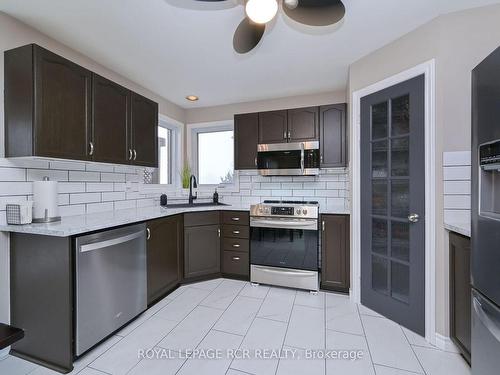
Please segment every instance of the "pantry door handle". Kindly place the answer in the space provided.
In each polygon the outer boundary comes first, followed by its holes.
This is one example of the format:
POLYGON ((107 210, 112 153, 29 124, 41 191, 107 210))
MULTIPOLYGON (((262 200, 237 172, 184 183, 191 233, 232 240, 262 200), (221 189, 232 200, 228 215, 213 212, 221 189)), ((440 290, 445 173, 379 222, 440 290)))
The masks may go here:
POLYGON ((89 142, 89 148, 90 146, 89 154, 91 157, 94 153, 94 146, 93 142, 89 142))

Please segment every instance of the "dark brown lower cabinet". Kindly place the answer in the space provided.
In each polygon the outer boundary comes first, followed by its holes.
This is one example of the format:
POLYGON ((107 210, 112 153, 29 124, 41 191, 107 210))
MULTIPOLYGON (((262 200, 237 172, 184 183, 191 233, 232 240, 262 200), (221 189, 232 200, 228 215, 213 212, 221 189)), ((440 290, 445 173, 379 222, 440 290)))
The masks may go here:
POLYGON ((459 348, 462 354, 470 363, 471 341, 471 294, 470 271, 470 238, 451 232, 449 236, 450 260, 450 336, 452 340, 459 348))
POLYGON ((184 279, 193 279, 220 273, 220 238, 221 234, 220 225, 220 213, 215 211, 213 212, 187 213, 184 218, 184 279))
POLYGON ((322 215, 321 242, 322 265, 321 268, 321 288, 342 292, 349 292, 350 282, 350 219, 349 215, 322 215))
POLYGON ((175 216, 154 220, 147 223, 148 238, 147 243, 147 285, 148 305, 163 296, 178 285, 182 278, 182 267, 181 269, 183 242, 183 215, 175 216))
POLYGON ((240 278, 249 280, 249 213, 244 211, 227 212, 222 212, 222 220, 223 224, 222 229, 223 236, 222 243, 222 272, 224 276, 240 278))

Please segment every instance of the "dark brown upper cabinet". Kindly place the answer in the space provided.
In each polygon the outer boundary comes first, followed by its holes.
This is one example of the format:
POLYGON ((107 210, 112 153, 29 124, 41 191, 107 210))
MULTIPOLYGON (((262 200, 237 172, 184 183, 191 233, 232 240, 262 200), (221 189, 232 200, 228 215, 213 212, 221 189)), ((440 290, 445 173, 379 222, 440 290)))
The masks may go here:
POLYGON ((154 167, 158 166, 157 147, 158 104, 133 92, 35 44, 31 44, 4 52, 5 102, 5 143, 6 157, 22 157, 31 156, 136 165, 154 167))
POLYGON ((346 109, 346 104, 336 104, 334 105, 322 106, 319 110, 320 136, 320 167, 325 168, 343 167, 347 166, 347 144, 346 109))
POLYGON ((135 165, 154 167, 158 167, 158 142, 157 138, 158 126, 158 104, 138 94, 131 92, 131 98, 130 145, 129 147, 132 153, 131 163, 135 165))
POLYGON ((181 266, 183 243, 183 219, 181 214, 176 216, 154 220, 147 223, 147 283, 148 305, 164 295, 179 284, 182 278, 182 270, 181 266))
POLYGON ((240 114, 234 116, 234 156, 235 170, 256 169, 256 164, 258 139, 259 113, 251 113, 249 114, 240 114))
POLYGON ((288 142, 299 142, 319 140, 319 112, 318 107, 312 107, 308 108, 301 108, 288 110, 288 127, 287 136, 288 142))
POLYGON ((321 288, 344 292, 348 292, 350 285, 350 243, 349 238, 350 234, 350 219, 348 215, 322 215, 322 229, 321 236, 322 242, 321 246, 322 256, 321 281, 321 288))
POLYGON ((81 160, 89 160, 91 92, 92 73, 68 60, 34 44, 31 44, 5 52, 4 68, 5 84, 5 143, 6 157, 37 156, 81 160))
POLYGON ((263 144, 280 143, 287 142, 288 134, 288 114, 286 110, 277 111, 263 112, 259 113, 258 135, 259 143, 263 144))
POLYGON ((130 106, 130 91, 127 89, 101 76, 93 74, 93 93, 92 102, 93 114, 91 144, 93 160, 112 163, 126 164, 132 156, 127 146, 130 142, 128 133, 130 106))

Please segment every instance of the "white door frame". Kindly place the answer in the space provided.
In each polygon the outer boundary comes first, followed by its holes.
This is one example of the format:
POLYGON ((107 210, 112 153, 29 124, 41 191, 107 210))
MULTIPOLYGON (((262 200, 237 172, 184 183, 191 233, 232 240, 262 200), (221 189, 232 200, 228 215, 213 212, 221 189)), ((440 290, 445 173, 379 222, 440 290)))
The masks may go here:
POLYGON ((351 122, 352 126, 351 159, 352 183, 352 208, 351 223, 352 231, 351 235, 353 271, 351 297, 355 302, 360 303, 361 289, 361 201, 360 172, 360 122, 361 98, 423 74, 425 75, 425 336, 426 340, 434 344, 436 343, 435 316, 435 244, 436 237, 435 224, 435 196, 436 192, 435 161, 435 60, 433 59, 405 71, 378 82, 367 87, 353 92, 352 97, 352 115, 351 122))

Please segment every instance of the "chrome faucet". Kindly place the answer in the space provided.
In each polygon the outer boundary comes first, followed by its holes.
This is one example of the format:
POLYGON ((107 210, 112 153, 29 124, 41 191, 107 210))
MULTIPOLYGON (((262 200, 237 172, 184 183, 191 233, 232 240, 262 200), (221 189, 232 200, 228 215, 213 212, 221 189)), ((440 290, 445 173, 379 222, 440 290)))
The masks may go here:
POLYGON ((192 189, 194 188, 192 187, 197 188, 197 181, 195 176, 193 175, 190 176, 189 189, 189 198, 188 202, 189 204, 193 204, 193 202, 196 198, 197 200, 197 192, 193 197, 192 189))

